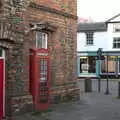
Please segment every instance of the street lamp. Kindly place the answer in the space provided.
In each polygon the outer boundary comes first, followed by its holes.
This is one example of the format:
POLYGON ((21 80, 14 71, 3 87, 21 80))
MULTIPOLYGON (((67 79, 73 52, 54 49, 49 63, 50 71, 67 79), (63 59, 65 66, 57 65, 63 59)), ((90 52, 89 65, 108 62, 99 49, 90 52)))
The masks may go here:
POLYGON ((97 53, 98 66, 99 70, 98 75, 98 90, 100 93, 101 88, 101 84, 100 73, 100 62, 102 58, 102 48, 98 48, 97 53))
POLYGON ((107 57, 107 83, 106 90, 105 94, 108 95, 109 93, 109 86, 108 73, 108 54, 107 57))

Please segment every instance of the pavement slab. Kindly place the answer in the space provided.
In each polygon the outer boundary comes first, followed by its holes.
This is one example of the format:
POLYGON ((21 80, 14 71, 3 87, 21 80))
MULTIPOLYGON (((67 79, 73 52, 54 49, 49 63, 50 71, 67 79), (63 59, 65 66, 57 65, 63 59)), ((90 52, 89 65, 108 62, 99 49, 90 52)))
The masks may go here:
POLYGON ((33 115, 32 113, 28 113, 23 115, 14 117, 13 120, 120 120, 120 99, 119 99, 111 94, 110 95, 106 95, 103 93, 94 92, 86 93, 84 92, 80 94, 80 101, 73 102, 67 103, 63 103, 55 105, 52 106, 52 111, 46 113, 33 115))

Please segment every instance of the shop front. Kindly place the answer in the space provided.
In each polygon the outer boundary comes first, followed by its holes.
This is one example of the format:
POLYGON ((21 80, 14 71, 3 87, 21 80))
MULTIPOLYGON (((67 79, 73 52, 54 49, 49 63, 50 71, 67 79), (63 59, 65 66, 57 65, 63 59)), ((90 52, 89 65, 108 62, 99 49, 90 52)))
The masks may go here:
POLYGON ((77 69, 78 77, 96 77, 96 63, 97 65, 96 60, 96 53, 95 52, 93 53, 81 53, 77 54, 80 56, 77 56, 77 69))
POLYGON ((97 60, 97 53, 95 52, 88 52, 84 53, 78 53, 77 60, 77 71, 78 77, 99 77, 99 75, 102 77, 106 77, 107 75, 112 78, 113 77, 119 77, 120 75, 120 53, 116 52, 104 52, 102 53, 104 57, 105 58, 101 60, 97 60))

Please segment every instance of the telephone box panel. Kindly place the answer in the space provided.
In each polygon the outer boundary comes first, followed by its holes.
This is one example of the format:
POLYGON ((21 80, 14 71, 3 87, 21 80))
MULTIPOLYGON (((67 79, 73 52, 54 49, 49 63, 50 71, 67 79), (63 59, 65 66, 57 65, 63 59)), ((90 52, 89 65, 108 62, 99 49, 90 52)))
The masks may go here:
POLYGON ((36 109, 40 110, 44 110, 49 108, 50 104, 50 58, 48 54, 48 50, 44 49, 40 49, 42 50, 31 50, 30 55, 30 93, 31 93, 33 97, 33 101, 36 109))
POLYGON ((3 115, 3 99, 4 95, 3 97, 4 93, 3 95, 4 90, 2 89, 5 87, 3 87, 4 73, 4 59, 0 59, 0 120, 2 119, 3 115))

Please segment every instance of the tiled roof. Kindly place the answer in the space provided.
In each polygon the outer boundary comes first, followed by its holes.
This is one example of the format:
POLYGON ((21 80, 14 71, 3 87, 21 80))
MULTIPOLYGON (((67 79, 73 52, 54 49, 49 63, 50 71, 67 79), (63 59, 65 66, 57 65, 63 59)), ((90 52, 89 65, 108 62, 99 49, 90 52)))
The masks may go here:
POLYGON ((103 22, 98 22, 94 23, 79 23, 78 26, 77 31, 80 32, 94 31, 107 31, 107 27, 105 23, 103 22))

